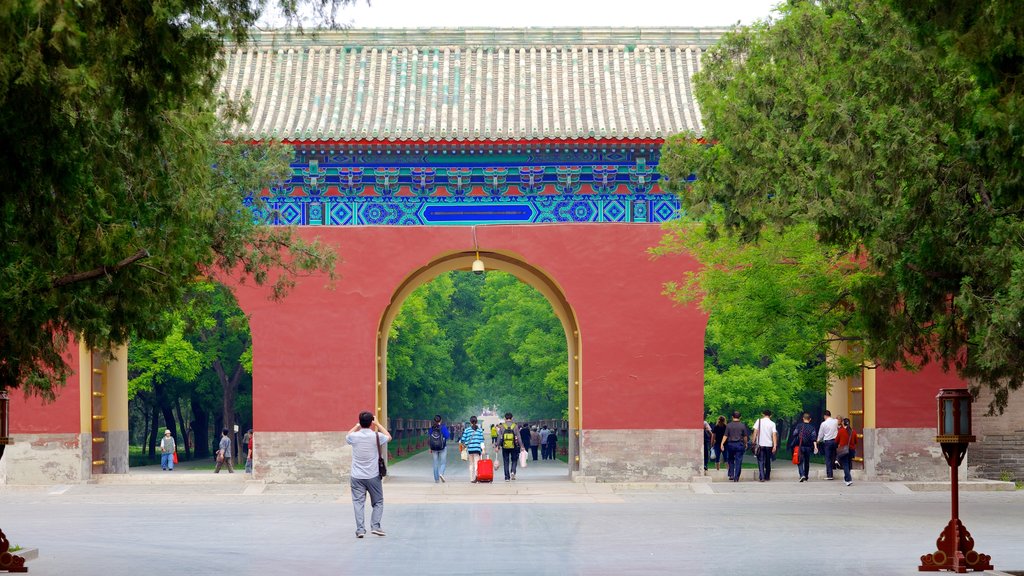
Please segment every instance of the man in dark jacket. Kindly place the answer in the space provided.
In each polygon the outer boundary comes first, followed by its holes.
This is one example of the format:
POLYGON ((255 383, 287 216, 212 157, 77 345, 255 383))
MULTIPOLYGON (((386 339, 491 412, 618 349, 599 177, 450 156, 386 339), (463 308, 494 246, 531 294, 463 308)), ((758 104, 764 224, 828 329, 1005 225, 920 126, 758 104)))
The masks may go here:
POLYGON ((520 429, 520 433, 521 443, 522 449, 528 452, 531 450, 532 442, 530 429, 528 424, 523 424, 520 429))
POLYGON ((726 425, 726 431, 719 448, 722 450, 728 450, 729 457, 728 466, 728 474, 731 481, 738 482, 742 467, 742 462, 746 449, 747 442, 750 436, 749 428, 740 420, 741 415, 739 411, 734 411, 732 415, 732 421, 726 425))
POLYGON ((816 439, 817 431, 816 427, 811 424, 811 415, 805 411, 802 416, 802 421, 797 423, 791 432, 788 447, 790 451, 797 447, 799 456, 798 465, 799 481, 804 482, 808 480, 809 472, 809 463, 814 450, 814 443, 816 439))

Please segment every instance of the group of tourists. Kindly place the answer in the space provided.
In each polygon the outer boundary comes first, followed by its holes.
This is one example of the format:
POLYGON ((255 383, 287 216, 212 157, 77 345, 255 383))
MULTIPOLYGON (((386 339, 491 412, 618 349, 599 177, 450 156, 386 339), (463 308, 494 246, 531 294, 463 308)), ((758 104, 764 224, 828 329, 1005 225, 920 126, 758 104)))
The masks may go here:
MULTIPOLYGON (((386 534, 381 527, 383 512, 383 475, 386 471, 383 456, 387 443, 393 438, 384 426, 376 422, 372 413, 363 411, 359 416, 359 421, 346 434, 346 443, 352 447, 352 459, 350 483, 356 526, 356 538, 364 538, 367 532, 365 518, 365 501, 368 493, 371 505, 370 533, 381 536, 386 534)), ((545 446, 540 439, 541 431, 529 426, 517 427, 511 413, 506 413, 504 422, 494 428, 492 444, 496 454, 500 449, 506 482, 514 481, 520 458, 526 459, 526 446, 534 446, 532 433, 537 432, 538 445, 545 446), (529 438, 530 444, 526 443, 525 438, 529 438)), ((465 451, 468 460, 471 482, 478 482, 479 461, 486 455, 487 445, 484 432, 476 416, 473 416, 459 438, 459 451, 465 451)), ((440 415, 436 415, 428 433, 428 445, 432 458, 435 483, 446 482, 445 477, 447 453, 447 443, 451 438, 450 430, 440 415)), ((552 443, 552 458, 555 450, 552 443)))
POLYGON ((538 450, 539 448, 542 460, 553 460, 557 449, 557 434, 544 425, 539 428, 535 425, 531 426, 527 424, 523 424, 519 431, 521 443, 524 450, 531 454, 533 462, 538 459, 538 450))
MULTIPOLYGON (((222 468, 226 468, 230 474, 234 472, 232 464, 232 441, 230 437, 228 428, 223 428, 222 433, 215 456, 216 465, 214 472, 218 473, 222 468)), ((170 429, 166 429, 160 443, 161 459, 161 469, 167 471, 173 471, 177 462, 176 443, 170 429)), ((253 448, 254 440, 253 431, 251 427, 242 438, 241 450, 246 454, 245 463, 245 473, 253 474, 253 448)))
MULTIPOLYGON (((705 471, 710 461, 714 461, 716 469, 721 469, 722 459, 726 462, 729 481, 738 482, 742 471, 742 461, 748 449, 754 452, 758 466, 758 480, 763 483, 771 480, 772 464, 779 451, 779 434, 770 409, 766 409, 755 423, 752 431, 741 419, 741 413, 735 410, 729 423, 724 416, 719 416, 714 426, 704 421, 705 447, 705 471)), ((834 480, 834 469, 839 468, 843 470, 846 486, 852 485, 851 466, 856 455, 857 436, 848 418, 833 418, 830 411, 826 410, 822 421, 818 426, 812 425, 810 413, 804 412, 800 421, 793 426, 787 444, 787 452, 792 454, 793 460, 798 466, 799 482, 809 481, 809 466, 812 455, 822 453, 824 460, 827 480, 834 480)))

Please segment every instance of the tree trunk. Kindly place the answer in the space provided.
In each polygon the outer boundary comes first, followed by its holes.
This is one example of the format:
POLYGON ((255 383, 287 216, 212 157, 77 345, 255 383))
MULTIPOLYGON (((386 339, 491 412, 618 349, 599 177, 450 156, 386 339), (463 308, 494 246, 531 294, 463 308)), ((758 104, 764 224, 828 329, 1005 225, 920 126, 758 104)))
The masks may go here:
POLYGON ((242 365, 239 363, 231 377, 229 379, 220 360, 214 360, 213 365, 221 384, 223 393, 222 412, 222 427, 227 429, 233 448, 233 454, 237 456, 238 453, 237 448, 236 435, 234 429, 235 420, 234 415, 234 403, 237 396, 237 388, 242 372, 242 365))
POLYGON ((219 441, 222 435, 223 423, 223 417, 222 413, 218 412, 214 416, 214 420, 210 439, 211 453, 215 453, 219 448, 219 441))
POLYGON ((156 447, 158 427, 159 410, 158 405, 154 402, 152 409, 152 416, 150 424, 150 436, 148 442, 148 453, 150 461, 154 460, 156 453, 156 447))
POLYGON ((140 446, 144 449, 147 444, 149 430, 150 428, 150 413, 146 404, 142 399, 141 393, 137 398, 139 403, 139 410, 143 415, 144 422, 141 432, 140 446))
POLYGON ((182 408, 180 398, 176 398, 174 407, 177 415, 177 419, 181 426, 181 436, 182 440, 181 443, 184 448, 184 453, 185 459, 190 459, 190 447, 186 422, 182 408))
POLYGON ((173 413, 173 408, 167 394, 167 390, 165 385, 157 385, 156 390, 157 404, 163 416, 166 428, 171 431, 173 437, 177 443, 179 436, 177 424, 177 420, 173 413))
POLYGON ((194 420, 192 423, 192 428, 194 436, 194 456, 198 459, 210 457, 209 428, 209 414, 203 407, 200 396, 195 392, 192 392, 190 400, 191 408, 194 420))

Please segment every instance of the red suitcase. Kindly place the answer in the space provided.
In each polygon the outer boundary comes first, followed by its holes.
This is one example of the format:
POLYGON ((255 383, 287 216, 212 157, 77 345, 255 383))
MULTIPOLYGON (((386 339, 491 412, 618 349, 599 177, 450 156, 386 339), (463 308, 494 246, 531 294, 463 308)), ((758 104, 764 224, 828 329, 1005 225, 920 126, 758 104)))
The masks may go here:
POLYGON ((494 474, 494 468, 493 461, 489 459, 482 459, 478 461, 477 470, 477 475, 476 477, 478 482, 493 482, 494 474))

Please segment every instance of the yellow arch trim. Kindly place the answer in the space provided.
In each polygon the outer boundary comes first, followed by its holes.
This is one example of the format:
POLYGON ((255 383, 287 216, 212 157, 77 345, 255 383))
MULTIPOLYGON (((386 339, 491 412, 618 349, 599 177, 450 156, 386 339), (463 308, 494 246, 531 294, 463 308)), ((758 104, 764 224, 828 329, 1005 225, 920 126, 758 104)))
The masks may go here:
MULTIPOLYGON (((568 358, 569 424, 570 429, 569 456, 571 473, 579 470, 579 434, 582 427, 582 355, 580 334, 576 315, 561 288, 550 275, 526 262, 524 258, 510 252, 498 251, 482 251, 478 254, 488 270, 497 270, 509 273, 536 289, 549 301, 556 316, 560 320, 567 339, 568 358)), ((382 315, 377 333, 376 380, 375 394, 376 402, 376 418, 386 422, 387 414, 387 337, 404 301, 415 289, 442 274, 452 271, 469 271, 477 253, 472 251, 443 254, 412 273, 399 285, 382 315)))

